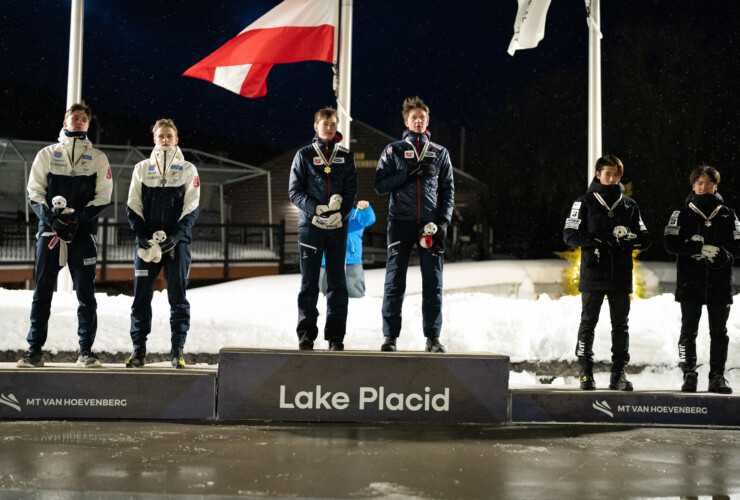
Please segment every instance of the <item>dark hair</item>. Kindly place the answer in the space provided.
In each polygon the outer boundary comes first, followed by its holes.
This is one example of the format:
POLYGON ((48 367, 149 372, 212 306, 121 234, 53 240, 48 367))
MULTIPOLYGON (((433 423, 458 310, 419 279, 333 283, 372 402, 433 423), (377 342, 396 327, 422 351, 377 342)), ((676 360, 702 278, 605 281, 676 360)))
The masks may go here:
POLYGON ((606 155, 601 157, 596 161, 595 170, 597 172, 601 172, 605 166, 616 167, 621 177, 624 172, 624 168, 623 164, 620 159, 613 155, 606 155))
POLYGON ((703 175, 709 176, 710 181, 715 184, 719 184, 720 180, 720 174, 715 168, 705 164, 703 164, 693 170, 690 174, 690 184, 692 185, 703 175))
POLYGON ((429 110, 428 106, 424 103, 422 99, 417 96, 411 97, 405 99, 403 103, 402 113, 404 122, 406 122, 411 111, 415 109, 422 109, 429 117, 429 110))
POLYGON ((336 116, 338 119, 338 114, 337 110, 331 107, 325 107, 318 110, 315 114, 315 124, 317 124, 323 119, 328 120, 336 116))
POLYGON ((80 103, 76 103, 71 106, 66 110, 65 114, 65 118, 71 114, 77 111, 83 111, 86 115, 89 121, 92 117, 90 108, 83 99, 80 103))

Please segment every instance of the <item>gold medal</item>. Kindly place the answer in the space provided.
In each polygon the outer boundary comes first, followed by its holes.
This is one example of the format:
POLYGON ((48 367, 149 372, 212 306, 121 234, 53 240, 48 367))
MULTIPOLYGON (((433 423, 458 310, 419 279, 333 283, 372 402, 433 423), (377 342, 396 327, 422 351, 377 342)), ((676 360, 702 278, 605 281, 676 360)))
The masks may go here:
POLYGON ((710 226, 712 225, 711 221, 707 220, 706 222, 705 220, 705 226, 709 227, 710 226))
POLYGON ((328 166, 327 165, 324 169, 324 171, 327 175, 328 174, 331 172, 331 168, 328 166))
POLYGON ((614 216, 614 212, 612 211, 608 211, 608 216, 609 218, 613 218, 614 216))

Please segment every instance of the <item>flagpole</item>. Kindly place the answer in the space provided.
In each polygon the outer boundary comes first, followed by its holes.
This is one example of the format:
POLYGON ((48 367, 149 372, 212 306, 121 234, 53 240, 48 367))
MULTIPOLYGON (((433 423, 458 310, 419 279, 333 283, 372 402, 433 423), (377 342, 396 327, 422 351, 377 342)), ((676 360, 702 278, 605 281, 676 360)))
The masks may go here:
POLYGON ((343 135, 343 140, 341 144, 346 148, 350 148, 351 96, 351 78, 352 42, 353 0, 341 0, 341 21, 339 27, 339 35, 340 39, 339 48, 339 65, 337 73, 338 81, 336 90, 337 100, 337 107, 339 118, 339 130, 343 135))
MULTIPOLYGON (((81 102, 81 89, 83 45, 84 5, 84 0, 72 0, 71 4, 70 27, 67 94, 66 109, 68 109, 74 104, 81 102)), ((69 293, 73 292, 73 285, 68 265, 60 270, 57 279, 57 290, 69 293)))
POLYGON ((587 171, 587 186, 595 176, 595 164, 597 159, 602 156, 602 117, 601 94, 601 50, 600 41, 602 36, 600 30, 600 0, 586 0, 586 4, 588 17, 587 21, 589 28, 589 99, 588 122, 588 148, 587 171))
POLYGON ((68 80, 67 99, 66 105, 67 109, 74 104, 80 102, 81 98, 81 76, 82 72, 83 40, 84 0, 72 0, 71 7, 70 35, 69 44, 68 80))

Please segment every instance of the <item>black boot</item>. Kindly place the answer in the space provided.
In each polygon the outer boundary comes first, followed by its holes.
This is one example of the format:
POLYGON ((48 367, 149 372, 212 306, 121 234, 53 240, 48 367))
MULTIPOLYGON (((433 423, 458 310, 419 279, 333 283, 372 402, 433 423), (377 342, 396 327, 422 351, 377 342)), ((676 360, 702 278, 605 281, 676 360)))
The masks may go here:
POLYGON ((426 351, 434 353, 444 353, 447 351, 444 347, 440 342, 438 337, 428 337, 426 343, 426 351))
POLYGON ((694 393, 697 391, 698 379, 698 374, 692 371, 684 373, 683 384, 681 390, 683 392, 694 393))
POLYGON ((185 368, 186 365, 183 354, 183 347, 177 347, 173 346, 171 350, 171 364, 173 368, 180 369, 185 368))
POLYGON ((580 390, 595 390, 596 388, 594 379, 591 371, 581 371, 579 376, 580 384, 580 390))
POLYGON ((300 350, 313 350, 314 344, 314 338, 310 334, 303 332, 299 337, 299 346, 298 346, 300 350))
POLYGON ((396 352, 397 348, 396 347, 396 337, 385 336, 384 341, 382 345, 380 350, 383 352, 396 352))
POLYGON ((142 346, 137 346, 135 345, 132 353, 130 357, 126 360, 125 365, 127 368, 138 367, 136 368, 144 367, 145 365, 146 348, 142 346))
POLYGON ((710 377, 708 388, 708 392, 723 394, 732 394, 732 388, 727 384, 727 380, 724 378, 723 374, 717 374, 710 377))
POLYGON ((631 382, 627 380, 626 376, 623 370, 616 372, 612 372, 610 379, 609 389, 613 390, 626 391, 633 391, 633 386, 631 382))
POLYGON ((329 350, 332 351, 343 351, 344 349, 343 339, 338 337, 332 337, 329 342, 329 350))

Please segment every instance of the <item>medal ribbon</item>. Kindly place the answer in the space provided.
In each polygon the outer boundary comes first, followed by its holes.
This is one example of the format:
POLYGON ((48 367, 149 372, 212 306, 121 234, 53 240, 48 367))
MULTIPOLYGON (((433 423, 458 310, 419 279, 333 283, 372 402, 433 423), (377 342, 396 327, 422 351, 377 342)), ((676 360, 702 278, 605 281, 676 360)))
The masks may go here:
POLYGON ((158 156, 155 152, 155 160, 158 171, 159 172, 163 182, 165 181, 165 175, 169 170, 173 163, 176 156, 176 149, 173 153, 172 157, 168 165, 166 159, 166 151, 162 151, 165 157, 165 167, 163 172, 161 167, 159 166, 158 156))
POLYGON ((70 158, 66 145, 64 145, 63 148, 71 168, 74 169, 82 158, 82 156, 85 154, 87 147, 86 145, 85 148, 78 158, 77 161, 73 162, 73 158, 70 158))
POLYGON ((315 141, 312 145, 319 156, 323 164, 327 167, 331 168, 331 163, 332 165, 337 153, 339 145, 335 142, 333 151, 328 161, 324 155, 321 151, 316 142, 315 141))
POLYGON ((701 216, 705 221, 705 225, 710 226, 711 224, 711 219, 716 216, 722 205, 718 205, 708 217, 695 205, 691 202, 689 202, 689 206, 693 211, 701 216))
POLYGON ((429 140, 425 143, 421 153, 417 153, 416 147, 413 144, 408 137, 404 140, 412 146, 417 162, 421 162, 422 157, 423 159, 428 149, 430 142, 429 140))
POLYGON ((609 206, 605 201, 598 193, 594 192, 594 194, 597 199, 600 203, 602 205, 608 210, 608 212, 613 214, 613 211, 623 198, 623 195, 620 194, 620 195, 616 202, 610 207, 609 206))

